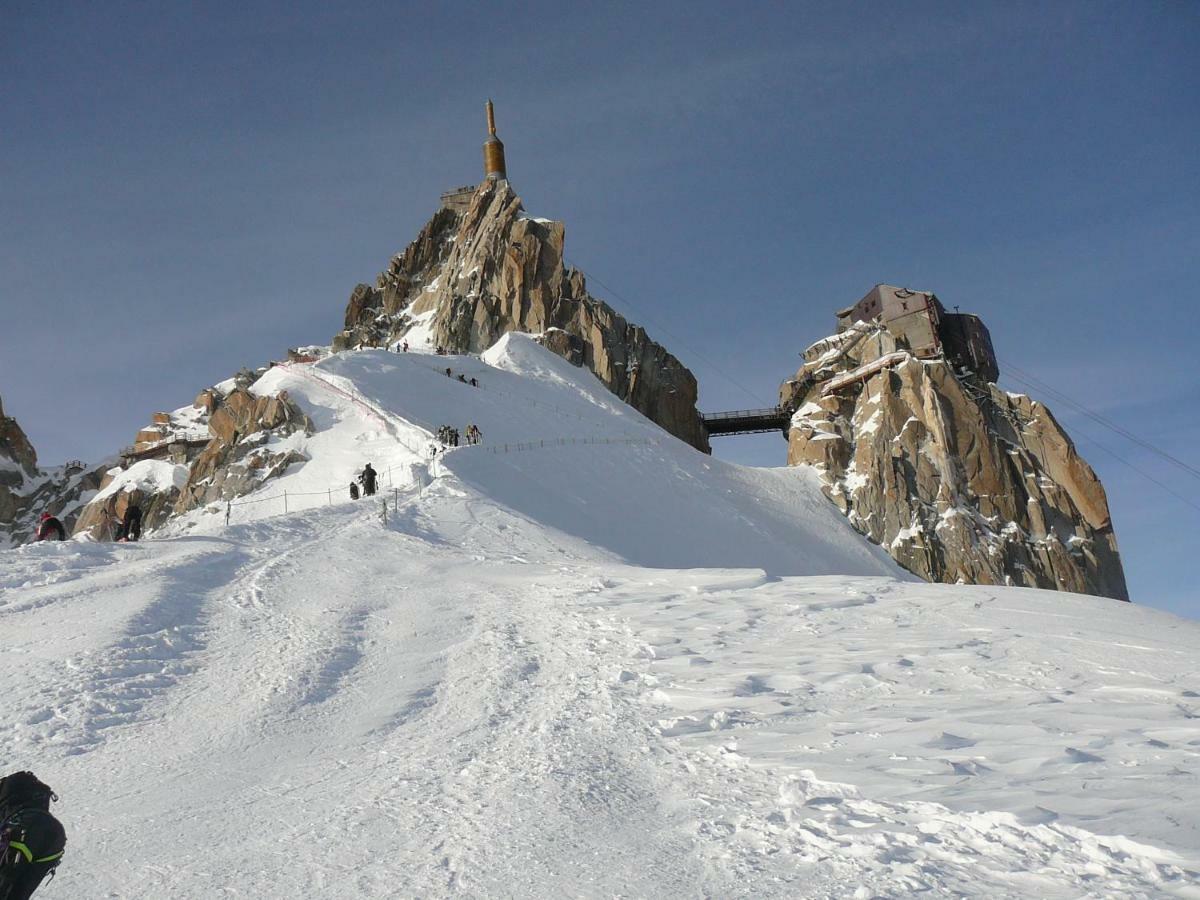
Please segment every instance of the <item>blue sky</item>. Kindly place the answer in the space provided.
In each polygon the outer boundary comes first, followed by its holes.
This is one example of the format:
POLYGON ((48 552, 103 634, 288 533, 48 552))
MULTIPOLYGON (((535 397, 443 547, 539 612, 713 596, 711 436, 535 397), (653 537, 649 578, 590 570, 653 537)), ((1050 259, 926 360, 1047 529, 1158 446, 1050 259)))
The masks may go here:
MULTIPOLYGON (((595 4, 578 11, 563 3, 492 5, 369 3, 50 4, 9 0, 0 7, 0 397, 29 433, 45 463, 102 456, 127 443, 153 410, 183 406, 202 387, 299 344, 329 341, 355 283, 370 280, 435 211, 440 190, 479 179, 484 99, 494 97, 511 180, 532 213, 566 221, 568 258, 622 296, 614 305, 661 340, 698 374, 705 410, 770 405, 806 345, 833 330, 833 313, 881 281, 927 290, 986 319, 1001 359, 1002 386, 1027 390, 1004 372, 1008 362, 1199 468, 1196 284, 1200 273, 1200 3, 595 4)), ((1106 485, 1135 601, 1200 618, 1196 535, 1200 522, 1200 481, 1034 390, 1065 424, 1106 485), (1182 500, 1152 484, 1130 466, 1168 484, 1182 500)), ((784 441, 769 435, 718 442, 717 455, 754 464, 782 464, 784 441)))

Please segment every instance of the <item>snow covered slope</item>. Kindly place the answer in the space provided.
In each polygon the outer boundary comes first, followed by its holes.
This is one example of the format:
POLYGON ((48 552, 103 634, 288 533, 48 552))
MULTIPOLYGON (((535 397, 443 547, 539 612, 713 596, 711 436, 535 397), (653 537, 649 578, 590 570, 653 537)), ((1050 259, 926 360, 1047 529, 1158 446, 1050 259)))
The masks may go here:
POLYGON ((663 434, 576 370, 515 334, 480 359, 361 352, 267 373, 257 390, 287 389, 318 426, 314 435, 287 437, 311 459, 230 511, 192 512, 170 532, 138 545, 42 544, 0 552, 0 678, 0 764, 34 769, 58 789, 70 840, 62 870, 44 897, 553 897, 1200 896, 1200 685, 1195 664, 1200 625, 1114 601, 1042 591, 916 584, 848 527, 802 470, 744 470, 707 458, 663 434), (429 428, 478 423, 486 443, 428 462, 429 428), (387 525, 378 498, 351 503, 342 489, 367 459, 386 472, 387 525), (475 389, 444 375, 445 365, 481 381, 475 389))

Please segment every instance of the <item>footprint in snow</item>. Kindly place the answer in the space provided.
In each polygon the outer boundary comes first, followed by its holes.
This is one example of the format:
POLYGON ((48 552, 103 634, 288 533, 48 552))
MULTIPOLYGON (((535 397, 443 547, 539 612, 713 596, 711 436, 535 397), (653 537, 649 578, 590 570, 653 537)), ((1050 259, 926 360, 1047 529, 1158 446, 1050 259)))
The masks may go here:
POLYGON ((959 762, 950 763, 954 774, 968 776, 975 776, 989 773, 995 771, 991 768, 978 762, 971 761, 959 762))
POLYGON ((1071 762, 1076 763, 1093 763, 1104 762, 1104 758, 1072 747, 1067 747, 1065 752, 1071 762))
POLYGON ((934 739, 925 744, 926 747, 938 749, 954 750, 968 748, 974 746, 977 742, 976 740, 952 734, 953 733, 943 732, 940 737, 934 739))
POLYGON ((752 675, 746 678, 745 681, 734 690, 734 696, 741 697, 752 696, 766 693, 770 693, 774 690, 764 677, 752 675))

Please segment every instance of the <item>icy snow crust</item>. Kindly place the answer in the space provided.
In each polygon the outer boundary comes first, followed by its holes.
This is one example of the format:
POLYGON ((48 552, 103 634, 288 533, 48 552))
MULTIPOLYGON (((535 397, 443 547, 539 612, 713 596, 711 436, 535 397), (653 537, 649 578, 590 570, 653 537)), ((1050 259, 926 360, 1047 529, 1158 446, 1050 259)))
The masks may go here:
POLYGON ((170 533, 133 545, 51 543, 0 552, 0 678, 17 689, 0 695, 4 771, 31 767, 56 787, 70 840, 64 864, 46 897, 553 897, 1200 896, 1200 682, 1194 670, 1200 627, 1163 613, 1096 598, 1031 590, 915 584, 836 515, 806 471, 741 469, 708 458, 669 437, 612 398, 592 377, 514 334, 480 359, 366 351, 267 372, 256 391, 287 390, 315 422, 315 434, 286 438, 310 458, 230 512, 194 512, 170 533), (365 460, 390 473, 382 490, 397 507, 382 524, 378 499, 354 503, 318 492, 345 483, 365 460), (486 447, 459 449, 429 465, 429 428, 478 423, 486 447), (445 366, 481 380, 477 390, 444 376, 445 366))

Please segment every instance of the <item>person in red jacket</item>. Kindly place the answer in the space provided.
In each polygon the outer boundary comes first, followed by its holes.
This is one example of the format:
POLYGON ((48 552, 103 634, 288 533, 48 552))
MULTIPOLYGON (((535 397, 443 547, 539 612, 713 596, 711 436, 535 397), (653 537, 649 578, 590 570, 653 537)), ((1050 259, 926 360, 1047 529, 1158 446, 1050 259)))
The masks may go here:
POLYGON ((39 528, 35 540, 40 541, 52 539, 61 541, 66 539, 65 529, 60 520, 48 513, 44 512, 41 516, 39 528))

